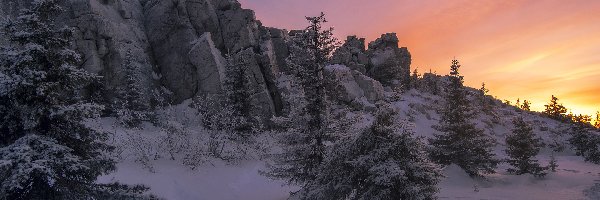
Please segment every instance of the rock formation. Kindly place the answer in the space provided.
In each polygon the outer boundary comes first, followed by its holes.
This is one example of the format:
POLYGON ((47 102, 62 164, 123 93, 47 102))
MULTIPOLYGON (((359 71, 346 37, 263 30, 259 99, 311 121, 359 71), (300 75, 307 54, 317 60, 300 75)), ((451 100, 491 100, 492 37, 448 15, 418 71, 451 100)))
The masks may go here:
POLYGON ((388 33, 381 36, 381 37, 370 43, 367 51, 370 61, 370 66, 367 73, 371 77, 379 81, 386 86, 401 86, 405 87, 409 85, 410 79, 410 74, 411 56, 406 47, 398 48, 398 39, 395 33, 388 33))
POLYGON ((365 38, 358 38, 355 36, 348 36, 344 44, 340 47, 333 53, 332 60, 332 64, 343 64, 353 70, 356 70, 366 75, 366 70, 369 63, 369 59, 365 49, 365 38))
POLYGON ((384 99, 384 87, 377 81, 364 75, 360 72, 356 70, 353 70, 343 65, 330 65, 325 68, 324 73, 325 80, 328 81, 326 88, 333 99, 341 103, 361 107, 359 108, 370 107, 374 107, 375 103, 384 99))
POLYGON ((398 48, 399 41, 395 33, 387 33, 369 44, 368 50, 365 50, 365 39, 354 36, 349 36, 344 44, 334 52, 332 59, 332 64, 341 64, 345 65, 351 69, 356 70, 379 81, 385 86, 407 86, 410 81, 410 74, 411 56, 406 47, 398 48))
MULTIPOLYGON (((244 61, 248 65, 246 74, 251 81, 251 101, 254 108, 253 113, 268 118, 273 115, 281 114, 284 104, 277 83, 280 74, 290 72, 286 65, 286 59, 289 53, 287 44, 291 33, 279 29, 265 27, 256 19, 253 10, 243 9, 236 0, 62 0, 65 11, 60 17, 62 22, 75 28, 74 48, 82 54, 85 69, 103 76, 107 87, 107 99, 115 96, 110 92, 124 84, 126 75, 124 65, 127 52, 133 55, 133 64, 141 66, 140 79, 144 85, 148 86, 143 93, 148 101, 152 97, 154 90, 164 87, 170 91, 172 103, 179 103, 194 96, 213 93, 222 93, 222 86, 225 75, 226 57, 230 56, 244 61)), ((347 103, 364 97, 365 102, 373 103, 383 98, 383 91, 378 81, 387 86, 401 84, 408 75, 410 63, 410 55, 405 48, 398 48, 398 40, 395 34, 386 34, 369 45, 369 49, 365 50, 365 41, 354 36, 348 37, 346 43, 333 54, 333 63, 348 66, 343 69, 339 66, 330 68, 328 75, 338 81, 333 87, 340 95, 340 100, 347 103)), ((17 15, 19 10, 28 6, 32 0, 5 0, 0 3, 0 15, 9 17, 17 15)))

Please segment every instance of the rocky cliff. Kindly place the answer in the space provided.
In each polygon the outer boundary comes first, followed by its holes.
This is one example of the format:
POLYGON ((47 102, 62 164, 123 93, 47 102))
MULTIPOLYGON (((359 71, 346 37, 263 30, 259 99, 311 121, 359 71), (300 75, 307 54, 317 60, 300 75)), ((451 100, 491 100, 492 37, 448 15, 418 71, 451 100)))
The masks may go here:
MULTIPOLYGON (((83 66, 88 70, 103 76, 109 93, 115 88, 124 85, 126 56, 129 51, 133 58, 133 63, 140 66, 139 78, 147 88, 143 92, 149 99, 154 89, 163 87, 172 92, 172 102, 177 103, 197 95, 221 92, 226 56, 242 59, 248 66, 246 74, 250 77, 253 94, 249 97, 255 108, 253 112, 266 116, 281 114, 283 102, 276 81, 280 73, 288 71, 285 60, 289 53, 286 43, 290 39, 287 31, 263 26, 256 18, 252 10, 244 9, 236 0, 63 0, 65 12, 61 14, 62 22, 76 29, 74 46, 83 55, 84 61, 83 66)), ((334 63, 343 64, 353 71, 344 70, 333 73, 340 81, 350 79, 358 83, 362 92, 349 93, 345 101, 353 100, 355 95, 367 95, 367 100, 372 101, 381 98, 381 85, 372 81, 367 75, 389 87, 409 74, 410 56, 406 48, 398 48, 398 40, 394 34, 386 34, 369 45, 369 50, 365 49, 364 40, 352 36, 334 55, 334 63), (364 88, 374 84, 375 88, 364 88)), ((0 4, 1 16, 15 16, 20 8, 27 7, 32 0, 3 0, 0 4)))

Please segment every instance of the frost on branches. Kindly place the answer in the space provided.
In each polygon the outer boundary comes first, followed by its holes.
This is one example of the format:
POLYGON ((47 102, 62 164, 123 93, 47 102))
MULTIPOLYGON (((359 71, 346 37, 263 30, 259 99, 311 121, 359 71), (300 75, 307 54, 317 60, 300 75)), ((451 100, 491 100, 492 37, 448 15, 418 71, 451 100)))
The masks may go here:
MULTIPOLYGON (((323 70, 329 59, 331 54, 338 43, 332 32, 332 28, 324 30, 322 26, 326 21, 323 13, 317 17, 306 17, 309 24, 304 30, 294 36, 290 45, 290 55, 287 60, 288 64, 293 71, 294 78, 298 83, 303 94, 301 111, 288 116, 291 120, 281 138, 281 142, 284 149, 282 153, 275 158, 275 162, 269 175, 278 178, 287 179, 289 182, 302 184, 314 178, 315 171, 324 159, 325 149, 325 143, 329 140, 327 132, 328 123, 328 107, 323 76, 323 70)), ((297 107, 300 105, 290 105, 297 107)))
POLYGON ((513 120, 514 128, 511 134, 507 135, 506 140, 507 147, 506 152, 510 158, 506 161, 514 168, 509 168, 507 171, 518 175, 528 173, 532 174, 539 177, 543 176, 547 173, 544 172, 545 168, 541 166, 535 158, 544 145, 541 139, 536 137, 530 125, 525 122, 522 117, 518 117, 513 120))
POLYGON ((315 179, 310 181, 298 194, 305 199, 415 199, 434 199, 438 189, 436 185, 443 176, 439 167, 428 159, 425 152, 425 146, 420 138, 414 138, 412 130, 406 121, 396 120, 394 109, 389 106, 381 106, 377 113, 376 119, 370 127, 348 140, 340 141, 331 148, 323 164, 319 169, 315 179))
POLYGON ((445 89, 445 103, 440 114, 441 115, 439 125, 433 127, 443 134, 436 134, 429 141, 432 146, 430 153, 431 159, 442 165, 456 164, 465 170, 471 176, 481 176, 482 173, 493 173, 498 163, 494 156, 493 149, 495 142, 492 138, 484 134, 483 130, 476 128, 474 123, 470 122, 470 118, 471 106, 468 101, 466 92, 463 86, 463 77, 459 73, 460 66, 457 60, 453 60, 448 84, 445 89))
POLYGON ((128 50, 126 56, 123 68, 124 68, 126 73, 124 86, 117 89, 117 99, 114 105, 118 120, 127 127, 139 127, 143 121, 150 121, 154 118, 153 114, 150 110, 151 106, 149 105, 149 101, 143 98, 146 96, 144 87, 141 81, 142 74, 141 73, 141 67, 139 63, 135 61, 135 58, 131 50, 128 50))
POLYGON ((79 54, 69 48, 73 30, 68 27, 56 27, 54 20, 55 15, 64 11, 57 0, 34 0, 29 9, 25 9, 14 19, 7 20, 2 27, 3 34, 7 37, 7 43, 0 52, 0 76, 2 80, 0 99, 0 143, 2 150, 2 165, 0 175, 9 179, 2 179, 0 198, 39 199, 40 195, 47 199, 80 199, 94 194, 100 186, 95 183, 96 177, 114 169, 114 162, 104 153, 112 148, 105 143, 106 134, 95 131, 82 124, 84 119, 97 116, 102 106, 85 100, 81 94, 85 87, 97 81, 98 77, 87 72, 77 66, 81 62, 79 54))

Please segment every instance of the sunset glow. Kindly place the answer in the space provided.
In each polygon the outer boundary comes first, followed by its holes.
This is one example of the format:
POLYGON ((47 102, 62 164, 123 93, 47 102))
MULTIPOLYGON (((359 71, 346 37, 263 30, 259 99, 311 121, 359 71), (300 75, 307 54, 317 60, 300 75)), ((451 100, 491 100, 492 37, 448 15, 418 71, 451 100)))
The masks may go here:
POLYGON ((462 72, 466 77, 466 85, 477 88, 484 82, 494 96, 514 102, 519 98, 533 101, 532 110, 542 110, 552 94, 557 96, 564 105, 576 114, 593 114, 600 109, 600 1, 589 0, 561 1, 557 0, 529 1, 503 1, 441 0, 419 1, 379 0, 375 1, 351 0, 240 0, 243 7, 255 10, 257 17, 266 26, 290 29, 299 29, 306 25, 304 16, 313 16, 322 11, 326 13, 330 26, 334 26, 337 37, 344 40, 346 35, 357 35, 371 41, 387 32, 396 32, 400 40, 400 46, 406 46, 412 54, 413 62, 412 69, 418 68, 419 73, 432 71, 442 74, 447 74, 453 57, 459 59, 462 65, 462 72))

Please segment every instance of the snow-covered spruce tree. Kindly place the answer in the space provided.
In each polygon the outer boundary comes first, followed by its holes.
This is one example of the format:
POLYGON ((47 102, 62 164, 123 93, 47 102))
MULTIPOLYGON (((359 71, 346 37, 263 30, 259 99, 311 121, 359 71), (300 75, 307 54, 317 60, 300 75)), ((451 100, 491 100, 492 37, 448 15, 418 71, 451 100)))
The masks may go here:
POLYGON ((396 120, 396 113, 391 106, 381 105, 378 110, 376 118, 371 126, 360 133, 342 141, 337 142, 330 150, 323 164, 319 169, 315 179, 310 181, 298 194, 301 199, 322 199, 326 200, 353 199, 412 199, 416 200, 423 199, 436 199, 435 195, 438 191, 437 184, 443 176, 439 167, 427 158, 424 144, 420 138, 415 138, 408 122, 396 120))
POLYGON ((493 148, 496 142, 490 137, 484 134, 483 130, 476 128, 474 123, 470 122, 471 112, 471 107, 468 101, 465 90, 463 86, 463 77, 459 73, 460 64, 457 60, 453 59, 449 79, 449 83, 445 88, 445 103, 440 112, 440 119, 439 124, 433 127, 443 134, 435 134, 434 138, 430 138, 429 142, 432 147, 430 153, 431 158, 436 162, 443 165, 456 164, 465 170, 471 176, 480 176, 487 173, 494 173, 496 167, 499 161, 494 158, 493 148))
POLYGON ((541 138, 537 138, 533 132, 533 130, 528 123, 524 121, 522 117, 516 117, 513 121, 514 128, 511 134, 508 134, 506 138, 506 152, 509 157, 507 161, 513 168, 506 169, 507 171, 518 175, 528 173, 540 177, 545 175, 544 169, 535 158, 544 145, 541 138))
POLYGON ((102 106, 83 100, 81 93, 84 87, 96 81, 97 77, 76 66, 80 63, 80 56, 69 48, 73 30, 67 27, 59 28, 54 21, 55 15, 64 11, 57 0, 33 0, 30 8, 22 10, 17 18, 7 20, 2 26, 3 35, 7 40, 0 53, 0 139, 0 199, 88 199, 105 190, 107 186, 94 183, 97 177, 114 169, 114 162, 107 155, 106 151, 112 148, 104 142, 106 135, 89 128, 82 123, 85 118, 97 116, 102 106))
POLYGON ((286 179, 290 182, 304 184, 309 180, 314 179, 315 170, 319 167, 324 158, 325 150, 325 143, 329 138, 326 132, 328 124, 328 110, 325 87, 323 77, 323 70, 329 59, 332 52, 338 44, 337 40, 333 35, 333 28, 325 29, 322 28, 323 23, 327 22, 323 13, 316 17, 306 17, 310 24, 307 28, 293 37, 290 47, 290 54, 288 58, 288 64, 294 71, 295 78, 299 83, 303 92, 305 105, 300 113, 296 113, 300 116, 290 116, 299 123, 291 123, 297 125, 290 128, 282 139, 284 150, 281 154, 275 156, 275 163, 268 175, 274 177, 286 179))
POLYGON ((226 66, 226 76, 224 82, 224 87, 226 98, 225 106, 227 106, 227 117, 230 124, 226 125, 241 135, 248 135, 253 132, 253 124, 257 124, 258 122, 253 120, 250 112, 251 106, 250 97, 252 93, 250 86, 250 80, 248 75, 247 77, 247 68, 248 64, 243 54, 240 57, 228 56, 226 66))
POLYGON ((557 103, 559 99, 553 95, 552 95, 550 103, 547 105, 545 105, 545 110, 542 112, 546 115, 551 118, 558 120, 565 120, 566 118, 567 109, 561 104, 557 103))
POLYGON ((141 66, 135 60, 135 56, 130 49, 128 50, 122 66, 126 74, 125 77, 125 84, 117 89, 117 99, 114 106, 115 107, 118 120, 126 127, 139 127, 143 121, 147 121, 151 120, 153 114, 150 110, 150 106, 148 101, 145 101, 144 86, 141 79, 142 76, 141 71, 141 66))
POLYGON ((583 157, 585 161, 590 162, 597 164, 600 164, 600 132, 593 130, 589 125, 581 123, 574 123, 571 128, 571 138, 568 140, 572 147, 575 151, 576 155, 583 157))

